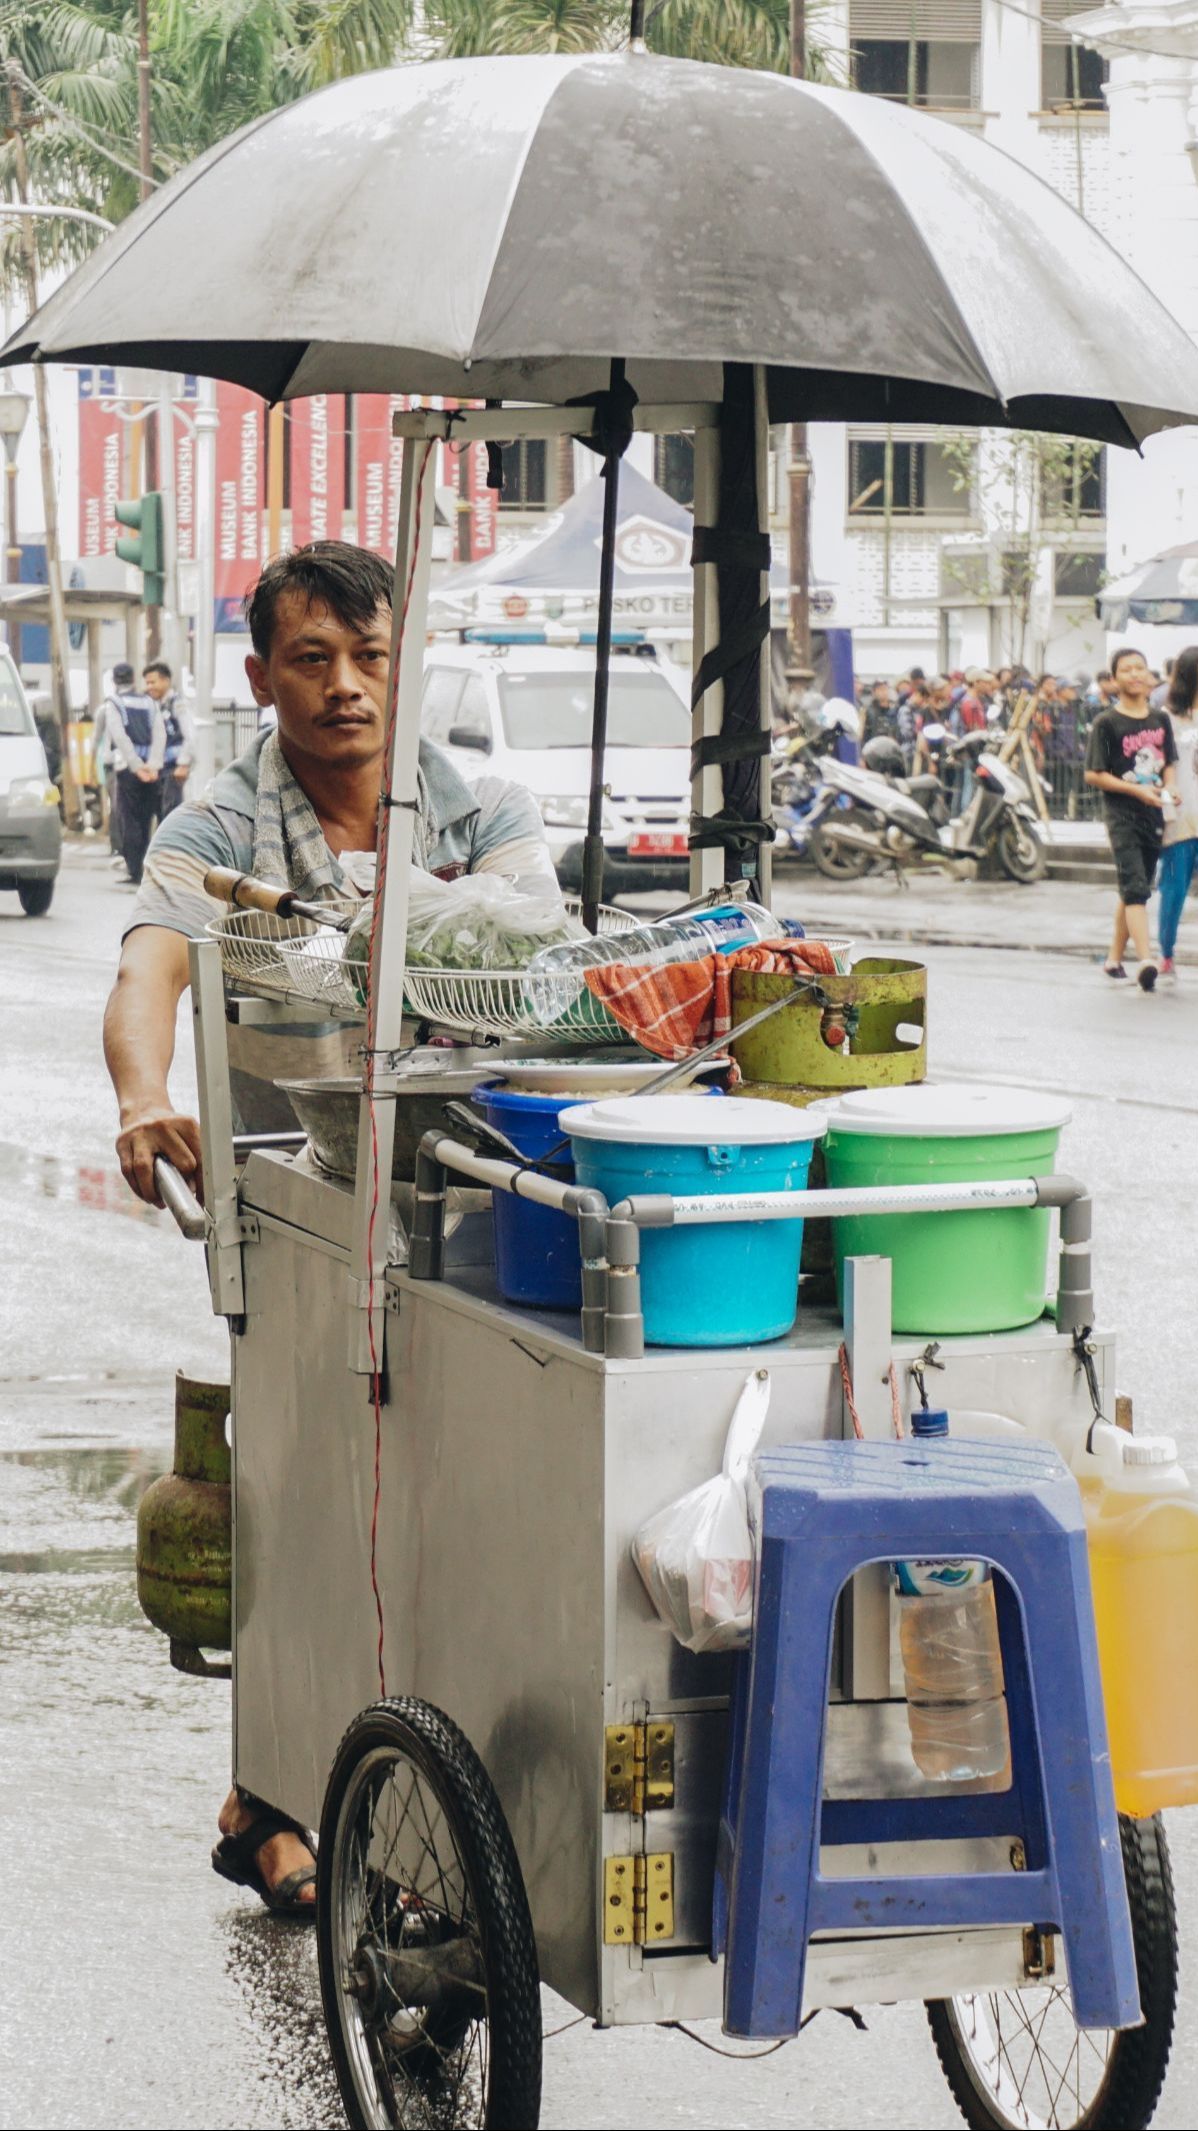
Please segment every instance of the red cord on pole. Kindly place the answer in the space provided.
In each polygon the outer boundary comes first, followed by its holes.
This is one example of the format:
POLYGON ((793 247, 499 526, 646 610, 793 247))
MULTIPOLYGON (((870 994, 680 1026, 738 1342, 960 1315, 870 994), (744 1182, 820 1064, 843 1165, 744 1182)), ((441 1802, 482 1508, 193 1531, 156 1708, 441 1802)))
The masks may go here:
MULTIPOLYGON (((374 900, 368 952, 366 1082, 370 1113, 372 1165, 371 1202, 367 1233, 367 1282, 370 1293, 367 1321, 375 1436, 373 1496, 370 1541, 370 1576, 378 1629, 377 1666, 381 1696, 386 1697, 384 1618, 377 1572, 377 1547, 381 1492, 382 1392, 380 1359, 376 1340, 373 1302, 374 1236, 381 1194, 375 1100, 376 1014, 373 984, 376 933, 380 916, 386 872, 390 825, 390 806, 384 803, 380 808, 374 900)), ((400 618, 384 738, 384 766, 390 765, 398 702, 398 685, 402 652, 419 553, 423 516, 421 498, 434 443, 427 439, 416 482, 417 502, 411 561, 400 618)))

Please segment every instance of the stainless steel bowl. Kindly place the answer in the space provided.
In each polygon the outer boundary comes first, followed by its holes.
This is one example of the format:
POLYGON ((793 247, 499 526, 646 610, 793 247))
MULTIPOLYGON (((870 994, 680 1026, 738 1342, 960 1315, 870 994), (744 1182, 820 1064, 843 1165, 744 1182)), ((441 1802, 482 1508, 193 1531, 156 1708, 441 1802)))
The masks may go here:
MULTIPOLYGON (((281 1080, 276 1084, 288 1097, 318 1163, 335 1176, 352 1179, 356 1170, 361 1081, 357 1077, 303 1080, 281 1080)), ((451 1098, 468 1098, 477 1084, 503 1071, 501 1062, 432 1068, 405 1075, 396 1097, 396 1123, 392 1171, 394 1182, 413 1182, 416 1156, 423 1133, 434 1128, 447 1128, 442 1106, 451 1098)))

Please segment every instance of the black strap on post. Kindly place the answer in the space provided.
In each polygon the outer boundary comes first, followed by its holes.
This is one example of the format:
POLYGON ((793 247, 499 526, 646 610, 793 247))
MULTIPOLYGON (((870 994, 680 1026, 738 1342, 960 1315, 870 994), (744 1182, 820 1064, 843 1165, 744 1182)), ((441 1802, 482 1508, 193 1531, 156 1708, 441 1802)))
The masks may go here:
POLYGON ((603 455, 602 477, 605 483, 596 643, 596 662, 591 747, 591 769, 587 825, 582 858, 582 919, 591 935, 598 932, 599 910, 603 897, 604 851, 602 832, 605 758, 614 595, 615 543, 618 519, 619 464, 632 438, 632 416, 638 397, 626 380, 624 359, 611 360, 609 390, 594 399, 594 432, 583 441, 603 455))

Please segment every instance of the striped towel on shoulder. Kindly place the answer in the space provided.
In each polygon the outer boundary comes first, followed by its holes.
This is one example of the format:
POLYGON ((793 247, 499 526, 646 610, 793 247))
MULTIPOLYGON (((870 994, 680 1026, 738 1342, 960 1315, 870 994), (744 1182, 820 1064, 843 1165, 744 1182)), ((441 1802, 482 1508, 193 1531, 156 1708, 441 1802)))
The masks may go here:
POLYGON ((788 939, 774 943, 766 942, 728 954, 715 953, 691 960, 640 969, 617 963, 586 970, 586 983, 595 996, 638 1043, 666 1060, 681 1060, 732 1028, 732 976, 735 969, 800 976, 836 974, 833 953, 823 942, 788 939))

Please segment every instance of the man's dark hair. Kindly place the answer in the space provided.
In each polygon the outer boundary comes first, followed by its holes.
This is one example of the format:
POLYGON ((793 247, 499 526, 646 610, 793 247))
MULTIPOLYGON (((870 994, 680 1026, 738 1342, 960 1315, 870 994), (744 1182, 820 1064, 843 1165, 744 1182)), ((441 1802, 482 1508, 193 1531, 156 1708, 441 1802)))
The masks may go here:
POLYGON ((1122 660, 1130 656, 1143 656, 1137 647, 1132 646, 1121 646, 1111 654, 1109 668, 1112 679, 1117 679, 1119 665, 1122 660))
POLYGON ((1189 646, 1182 650, 1170 664, 1169 689, 1166 701, 1169 711, 1180 716, 1191 716, 1198 698, 1198 646, 1189 646))
POLYGON ((306 604, 321 603, 345 626, 365 631, 373 625, 380 606, 390 607, 392 598, 392 573, 387 563, 374 553, 348 542, 331 540, 309 543, 269 562, 244 600, 244 611, 254 650, 260 658, 269 657, 279 599, 292 592, 300 595, 306 604))
POLYGON ((162 676, 168 681, 172 680, 172 669, 165 661, 158 659, 149 661, 143 668, 143 679, 153 674, 158 674, 162 676))

